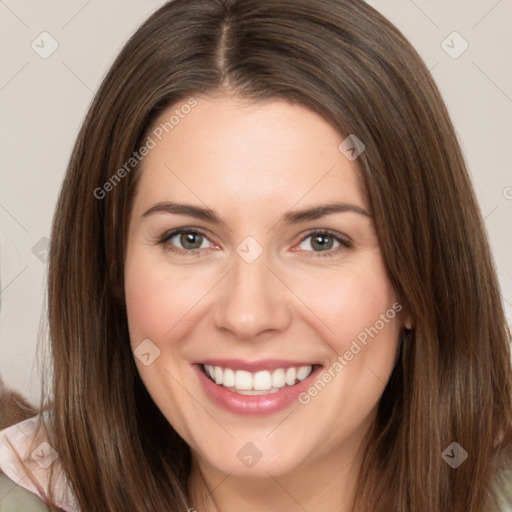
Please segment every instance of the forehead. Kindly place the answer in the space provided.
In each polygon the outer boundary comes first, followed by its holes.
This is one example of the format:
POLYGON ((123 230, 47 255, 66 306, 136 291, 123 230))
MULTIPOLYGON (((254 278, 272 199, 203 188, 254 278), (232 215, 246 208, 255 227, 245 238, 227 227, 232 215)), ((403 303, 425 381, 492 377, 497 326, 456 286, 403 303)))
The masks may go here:
POLYGON ((200 201, 218 209, 245 210, 253 214, 280 212, 299 203, 303 206, 321 201, 349 201, 367 209, 356 162, 349 160, 337 149, 344 137, 319 115, 304 107, 283 101, 249 102, 239 98, 218 97, 214 98, 195 97, 193 104, 189 99, 170 107, 158 118, 148 133, 155 144, 143 160, 136 201, 142 209, 151 202, 166 200, 188 200, 196 203, 200 201))

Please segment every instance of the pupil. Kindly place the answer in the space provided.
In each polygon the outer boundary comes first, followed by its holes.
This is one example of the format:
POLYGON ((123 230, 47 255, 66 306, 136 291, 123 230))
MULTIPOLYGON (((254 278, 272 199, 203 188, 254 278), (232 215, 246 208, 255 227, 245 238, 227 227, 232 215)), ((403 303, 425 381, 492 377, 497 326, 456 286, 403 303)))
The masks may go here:
POLYGON ((180 241, 183 247, 187 249, 195 249, 200 247, 201 245, 202 239, 201 241, 202 235, 195 233, 185 233, 187 234, 182 234, 181 237, 180 241))
POLYGON ((328 235, 318 235, 313 238, 312 245, 314 249, 324 250, 328 250, 332 248, 333 244, 333 239, 328 235))

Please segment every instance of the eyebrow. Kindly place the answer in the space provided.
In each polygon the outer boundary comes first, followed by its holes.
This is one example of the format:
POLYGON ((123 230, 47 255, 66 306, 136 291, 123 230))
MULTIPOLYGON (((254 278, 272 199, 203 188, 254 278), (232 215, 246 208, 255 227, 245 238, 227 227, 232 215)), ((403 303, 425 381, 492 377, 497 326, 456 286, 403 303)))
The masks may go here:
MULTIPOLYGON (((298 224, 306 221, 315 220, 330 214, 350 212, 358 214, 371 219, 372 215, 363 208, 359 206, 342 202, 336 202, 316 206, 296 211, 292 211, 288 212, 282 216, 279 222, 283 222, 287 224, 298 224)), ((225 224, 213 210, 186 204, 171 202, 159 202, 142 214, 143 218, 147 217, 156 213, 164 213, 184 215, 215 224, 225 224)))

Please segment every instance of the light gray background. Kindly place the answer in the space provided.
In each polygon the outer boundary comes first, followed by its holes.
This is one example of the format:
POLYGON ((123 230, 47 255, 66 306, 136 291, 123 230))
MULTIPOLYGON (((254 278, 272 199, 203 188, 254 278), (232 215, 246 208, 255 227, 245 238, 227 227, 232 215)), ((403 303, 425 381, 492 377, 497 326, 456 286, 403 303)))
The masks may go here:
MULTIPOLYGON (((0 373, 7 384, 23 392, 35 403, 39 400, 40 383, 36 360, 36 346, 41 316, 44 312, 46 276, 45 248, 58 192, 75 137, 96 89, 121 46, 145 18, 164 2, 160 0, 45 0, 0 0, 0 52, 2 64, 0 79, 1 158, 0 191, 0 373), (41 32, 48 32, 59 46, 47 59, 39 55, 51 49, 52 40, 41 32)), ((467 159, 492 246, 509 320, 512 316, 512 175, 511 171, 512 151, 512 0, 387 0, 371 0, 371 4, 402 30, 422 56, 440 87, 451 114, 467 159), (469 45, 466 51, 456 58, 465 43, 469 45)))

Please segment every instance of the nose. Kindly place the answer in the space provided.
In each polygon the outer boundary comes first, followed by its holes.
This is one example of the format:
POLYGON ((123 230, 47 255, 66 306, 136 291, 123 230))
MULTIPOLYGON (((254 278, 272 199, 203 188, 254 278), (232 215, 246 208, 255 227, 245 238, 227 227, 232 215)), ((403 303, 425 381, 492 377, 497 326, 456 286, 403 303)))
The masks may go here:
POLYGON ((269 267, 265 252, 255 261, 249 264, 236 254, 234 258, 234 267, 223 280, 219 291, 220 296, 216 302, 213 316, 215 327, 220 330, 227 332, 238 339, 249 341, 254 340, 265 334, 284 332, 291 322, 291 292, 269 267))

